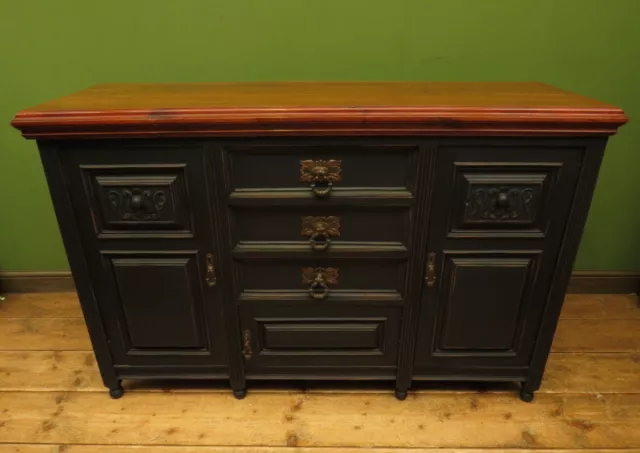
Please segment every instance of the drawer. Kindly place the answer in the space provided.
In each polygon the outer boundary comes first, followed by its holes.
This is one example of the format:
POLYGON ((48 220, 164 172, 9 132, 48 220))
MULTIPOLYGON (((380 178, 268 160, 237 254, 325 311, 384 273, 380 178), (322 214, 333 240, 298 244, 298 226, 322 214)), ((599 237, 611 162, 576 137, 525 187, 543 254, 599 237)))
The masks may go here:
POLYGON ((392 376, 396 364, 401 312, 401 307, 391 307, 373 303, 351 303, 329 304, 308 302, 304 303, 281 303, 271 304, 249 303, 243 304, 240 309, 243 349, 247 373, 287 373, 287 367, 305 367, 305 371, 297 370, 298 375, 313 372, 344 375, 345 370, 352 369, 354 373, 367 374, 385 369, 392 376))
POLYGON ((393 191, 408 194, 412 194, 417 168, 416 164, 418 145, 345 145, 341 146, 321 145, 257 145, 225 147, 225 156, 229 188, 232 196, 248 196, 257 191, 284 191, 299 194, 303 193, 312 194, 318 198, 329 198, 335 194, 357 191, 393 191))
POLYGON ((322 300, 360 299, 369 297, 400 301, 404 294, 406 267, 406 259, 375 259, 333 258, 328 260, 289 259, 285 260, 259 259, 235 260, 235 267, 237 282, 236 288, 240 288, 240 300, 284 300, 288 299, 305 300, 313 299, 322 300))
POLYGON ((275 209, 269 208, 245 208, 235 207, 231 209, 232 235, 232 244, 240 250, 244 247, 286 248, 296 247, 302 250, 320 253, 328 251, 353 250, 382 250, 386 249, 405 250, 409 247, 410 210, 406 208, 371 208, 319 207, 298 209, 284 208, 275 209))
POLYGON ((551 232, 550 228, 561 228, 563 225, 553 225, 554 219, 562 218, 570 207, 580 168, 583 150, 578 148, 561 148, 549 149, 521 146, 450 146, 443 144, 438 162, 436 185, 438 189, 438 202, 447 204, 447 237, 452 238, 497 238, 501 237, 544 238, 551 232))
POLYGON ((72 189, 72 196, 80 211, 81 216, 89 214, 92 228, 99 239, 187 239, 196 237, 196 224, 203 219, 201 202, 206 203, 206 174, 202 165, 202 146, 196 142, 159 144, 147 142, 129 142, 116 144, 88 142, 74 146, 68 145, 65 155, 65 172, 72 189))

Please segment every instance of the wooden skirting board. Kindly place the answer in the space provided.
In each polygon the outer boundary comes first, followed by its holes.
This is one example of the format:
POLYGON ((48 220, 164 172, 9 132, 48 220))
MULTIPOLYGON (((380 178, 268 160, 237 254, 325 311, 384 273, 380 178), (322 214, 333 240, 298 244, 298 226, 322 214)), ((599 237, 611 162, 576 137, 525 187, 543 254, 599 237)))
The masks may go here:
MULTIPOLYGON (((613 271, 579 270, 573 272, 569 285, 568 292, 575 294, 579 293, 624 294, 638 293, 640 289, 640 271, 613 271)), ((62 292, 75 291, 74 282, 69 271, 51 271, 47 272, 29 271, 0 271, 0 293, 62 292)))
POLYGON ((579 270, 573 272, 568 289, 568 293, 598 293, 629 294, 633 293, 638 294, 640 287, 640 270, 632 271, 608 271, 586 270, 579 270))
POLYGON ((70 271, 48 271, 44 272, 34 271, 0 271, 0 293, 18 293, 63 292, 75 291, 75 285, 70 271))

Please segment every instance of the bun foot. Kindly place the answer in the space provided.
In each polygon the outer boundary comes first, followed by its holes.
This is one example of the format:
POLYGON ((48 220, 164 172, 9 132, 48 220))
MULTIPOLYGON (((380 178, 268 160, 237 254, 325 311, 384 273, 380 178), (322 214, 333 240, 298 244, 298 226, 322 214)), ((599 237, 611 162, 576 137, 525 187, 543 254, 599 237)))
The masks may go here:
POLYGON ((534 397, 534 392, 528 391, 524 389, 523 388, 520 392, 520 398, 523 402, 527 402, 528 403, 533 401, 534 397))
POLYGON ((110 388, 109 390, 109 394, 112 399, 117 399, 121 398, 124 394, 124 390, 122 386, 117 386, 119 387, 110 388))
POLYGON ((408 391, 406 390, 395 389, 395 396, 399 401, 403 401, 407 398, 408 394, 408 391))
POLYGON ((236 399, 241 400, 245 398, 247 394, 247 389, 245 388, 243 389, 235 389, 233 390, 233 394, 236 399))

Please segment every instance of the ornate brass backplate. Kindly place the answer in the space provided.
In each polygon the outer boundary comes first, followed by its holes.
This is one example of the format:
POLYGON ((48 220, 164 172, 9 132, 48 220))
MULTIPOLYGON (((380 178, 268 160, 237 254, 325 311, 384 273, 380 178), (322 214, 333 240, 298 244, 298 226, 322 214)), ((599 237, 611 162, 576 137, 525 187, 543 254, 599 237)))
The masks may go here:
POLYGON ((319 279, 321 279, 328 284, 337 284, 339 276, 339 269, 331 267, 327 268, 318 267, 316 268, 312 267, 302 268, 303 284, 309 284, 319 279))
POLYGON ((309 294, 311 298, 318 300, 325 299, 328 295, 329 291, 328 284, 337 284, 338 280, 339 272, 338 268, 307 267, 302 269, 302 277, 303 284, 309 284, 309 294))
POLYGON ((304 182, 319 183, 336 182, 341 180, 341 160, 335 160, 304 160, 300 161, 300 180, 304 182))
POLYGON ((306 216, 302 218, 302 226, 301 235, 310 237, 314 235, 321 235, 333 237, 340 236, 340 217, 334 216, 306 216))
POLYGON ((311 249, 315 251, 322 251, 328 249, 331 242, 330 237, 340 236, 340 218, 335 216, 321 216, 317 217, 311 216, 306 216, 302 218, 302 226, 301 235, 310 237, 309 238, 311 249))

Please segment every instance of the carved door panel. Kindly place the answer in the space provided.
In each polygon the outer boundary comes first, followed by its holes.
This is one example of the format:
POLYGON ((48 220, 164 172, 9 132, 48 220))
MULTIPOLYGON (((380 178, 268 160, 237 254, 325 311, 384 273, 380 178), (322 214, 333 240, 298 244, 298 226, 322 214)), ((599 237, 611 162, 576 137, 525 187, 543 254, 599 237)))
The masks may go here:
POLYGON ((464 140, 449 140, 441 142, 436 165, 435 193, 429 231, 427 263, 421 304, 414 372, 418 376, 438 372, 453 376, 501 372, 516 374, 526 370, 535 341, 579 172, 583 149, 534 142, 530 144, 508 140, 483 142, 476 140, 473 145, 464 140))
POLYGON ((61 151, 67 178, 97 298, 116 368, 120 367, 127 372, 178 375, 182 373, 225 373, 227 360, 222 313, 218 267, 217 239, 213 227, 213 217, 207 180, 207 169, 210 162, 205 149, 199 142, 186 141, 173 143, 133 142, 112 144, 108 142, 74 145, 61 151))

